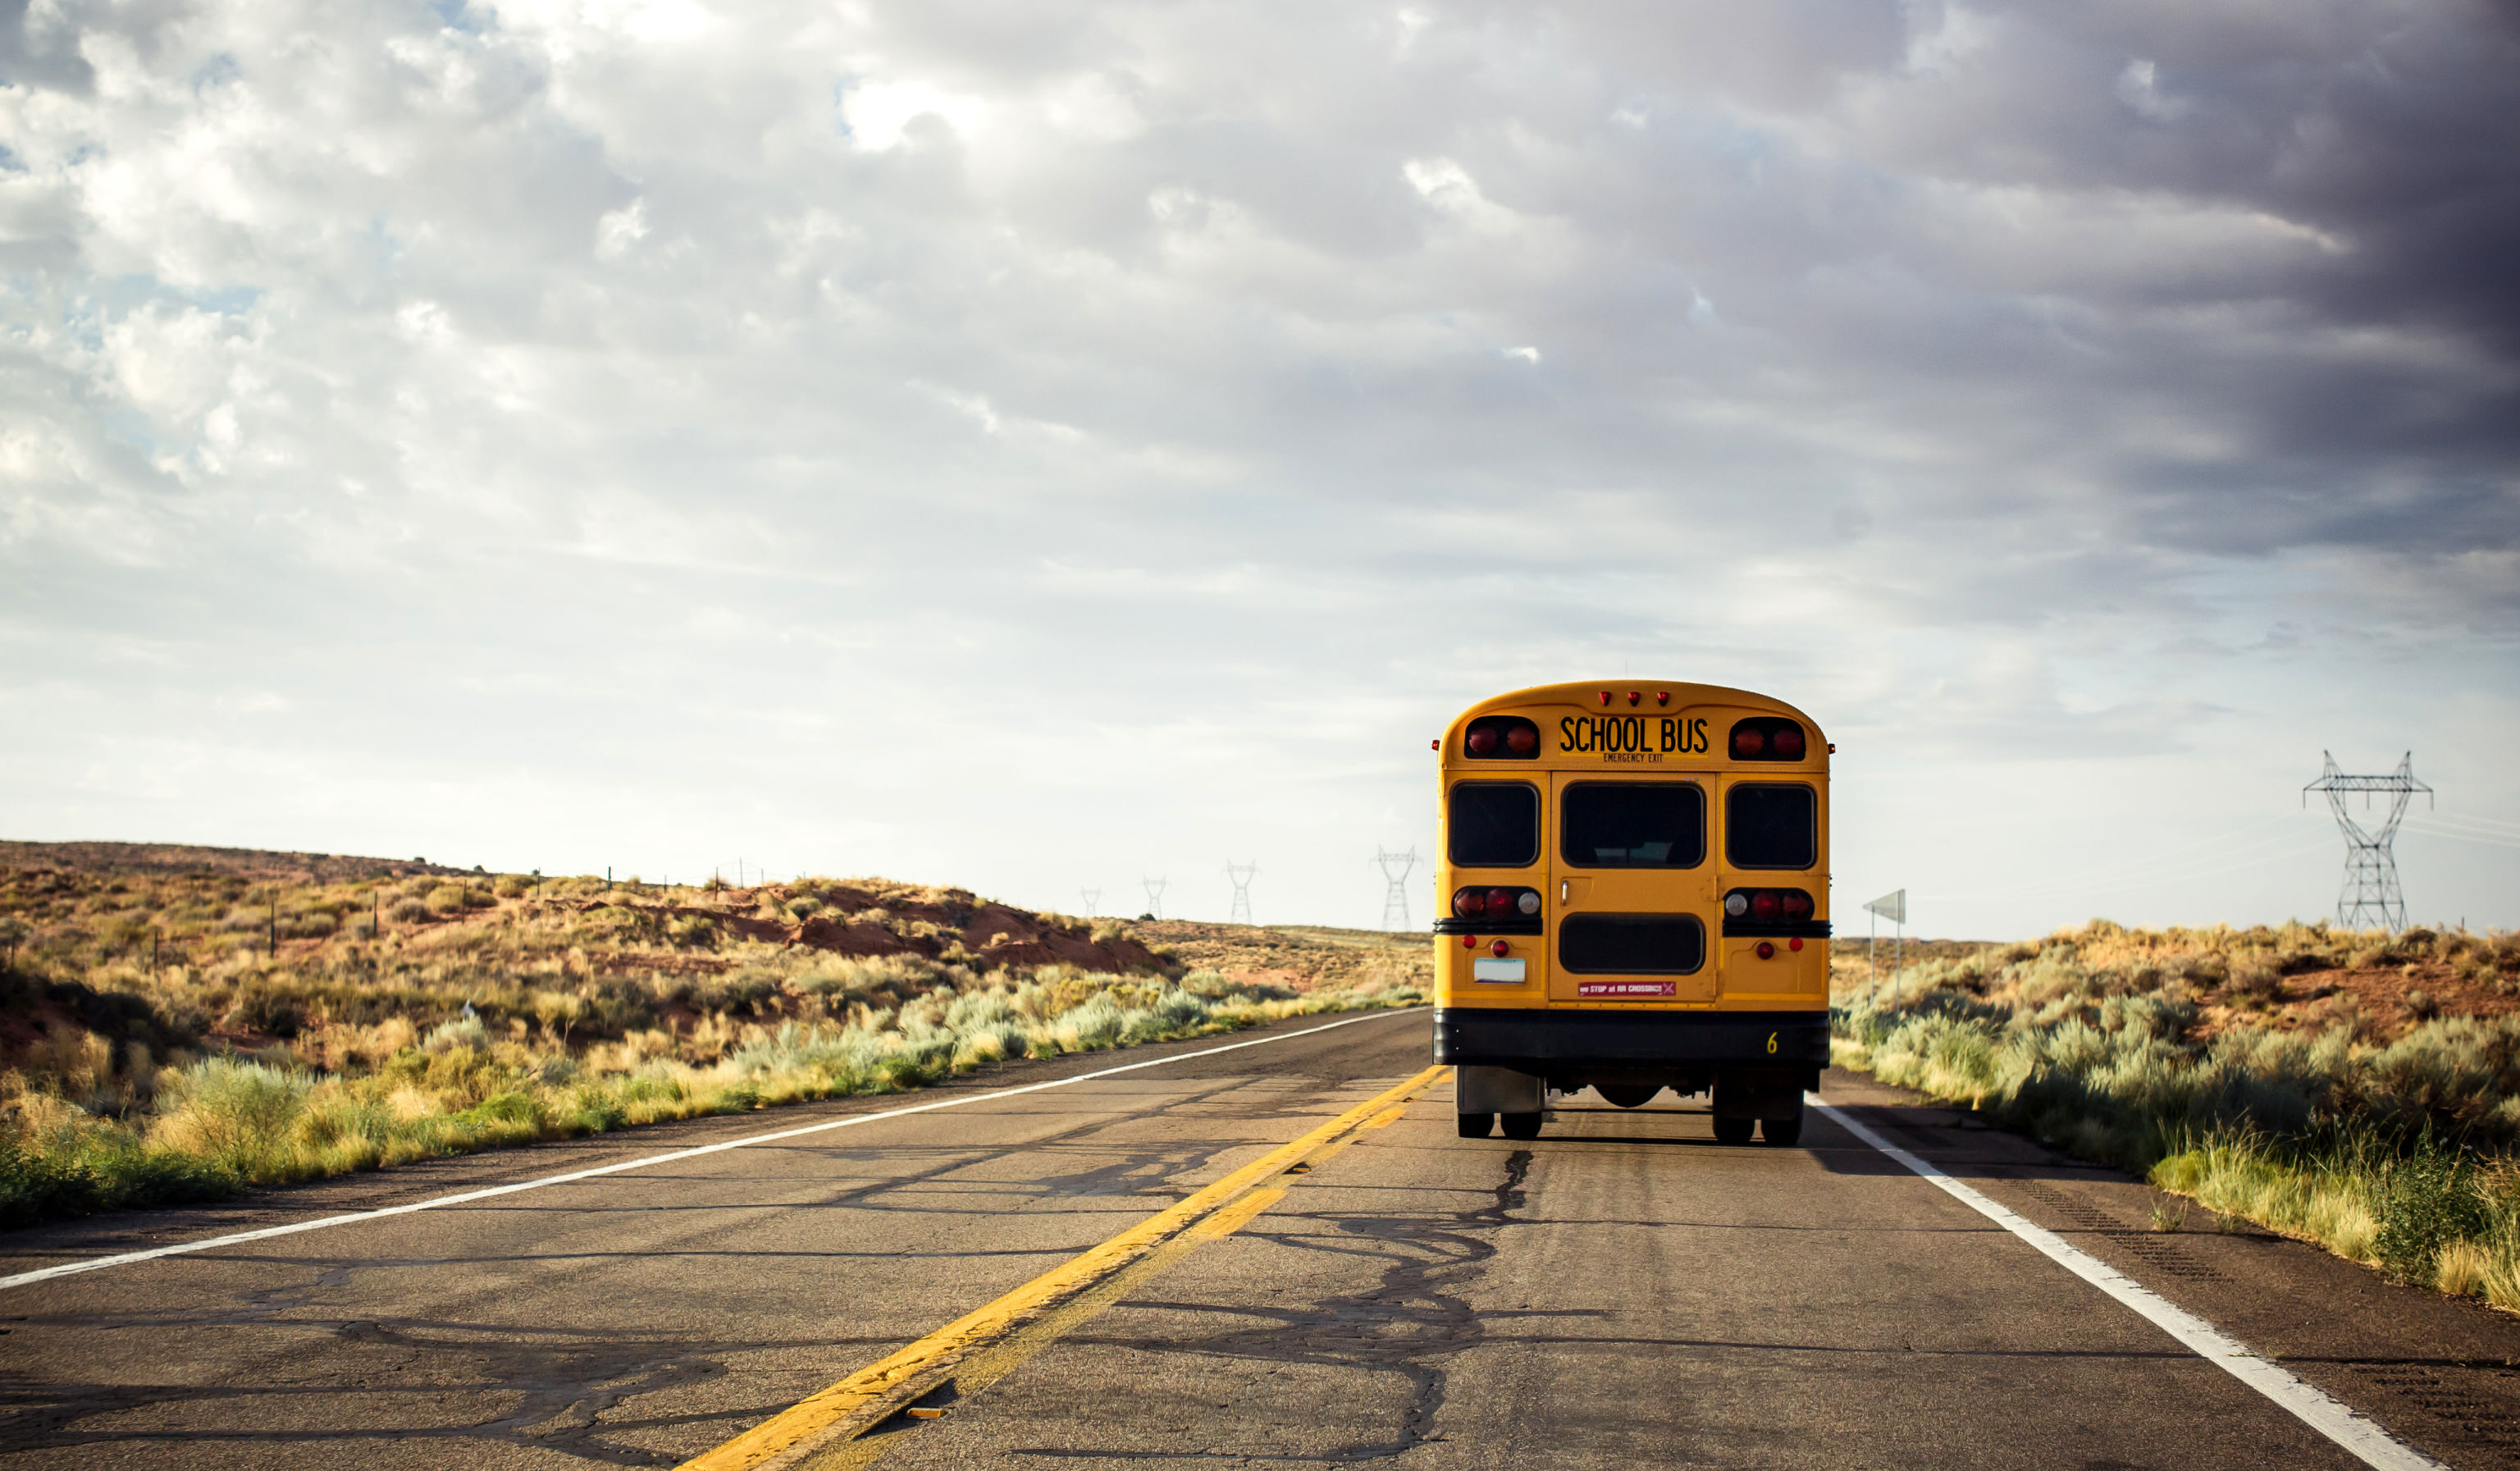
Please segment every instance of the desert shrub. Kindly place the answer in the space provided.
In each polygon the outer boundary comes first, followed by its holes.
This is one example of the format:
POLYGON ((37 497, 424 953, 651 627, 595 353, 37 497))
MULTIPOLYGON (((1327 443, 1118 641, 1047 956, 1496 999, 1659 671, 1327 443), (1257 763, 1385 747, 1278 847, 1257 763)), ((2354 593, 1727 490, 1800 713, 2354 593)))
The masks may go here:
POLYGON ((424 902, 429 912, 442 915, 458 914, 471 907, 472 890, 457 884, 443 884, 430 889, 424 902))
POLYGON ((459 1049, 473 1050, 487 1047, 487 1028, 478 1015, 469 1011, 441 1024, 429 1032, 420 1047, 424 1052, 437 1054, 459 1049))
POLYGON ((243 993, 225 1019, 232 1025, 281 1038, 294 1038, 302 1028, 305 1020, 304 1009, 294 998, 271 989, 256 987, 243 993))
POLYGON ((2485 1235, 2491 1224, 2486 1199, 2477 1188, 2474 1164, 2427 1134, 2409 1155, 2392 1162, 2381 1175, 2380 1225, 2373 1250, 2381 1264, 2400 1280, 2428 1284, 2435 1279, 2444 1250, 2453 1244, 2485 1235))
POLYGON ((284 1148, 312 1083, 306 1075, 257 1062, 213 1056, 178 1071, 170 1089, 174 1107, 161 1109, 154 1131, 158 1141, 176 1145, 230 1174, 249 1179, 261 1174, 284 1148))

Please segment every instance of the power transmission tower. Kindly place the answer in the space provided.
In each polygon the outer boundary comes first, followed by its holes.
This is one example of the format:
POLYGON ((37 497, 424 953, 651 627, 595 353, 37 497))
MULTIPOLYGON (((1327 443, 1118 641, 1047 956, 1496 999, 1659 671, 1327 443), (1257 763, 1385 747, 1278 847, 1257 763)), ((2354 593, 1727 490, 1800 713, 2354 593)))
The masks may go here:
POLYGON ((2375 777, 2342 774, 2330 753, 2323 751, 2323 777, 2304 788, 2304 804, 2309 791, 2323 791, 2348 842, 2346 869, 2337 908, 2338 923, 2352 929, 2378 927, 2394 932, 2406 928, 2405 906, 2392 851, 2393 837, 2416 790, 2430 797, 2433 789, 2411 776, 2411 752, 2407 752, 2395 773, 2375 777), (2350 817, 2346 795, 2355 792, 2364 793, 2367 809, 2371 792, 2390 794, 2393 799, 2386 819, 2374 829, 2367 829, 2350 817))
POLYGON ((1101 890, 1094 888, 1081 888, 1079 892, 1088 917, 1098 917, 1101 890))
POLYGON ((1149 912, 1158 919, 1162 918, 1160 901, 1163 891, 1168 885, 1168 879, 1161 877, 1142 879, 1142 881, 1149 900, 1149 912))
POLYGON ((1234 886, 1234 895, 1229 922, 1247 924, 1253 923, 1248 892, 1250 880, 1258 872, 1256 861, 1238 866, 1230 860, 1225 870, 1234 886))
POLYGON ((1418 860, 1413 848, 1402 853, 1377 850, 1376 861, 1388 881, 1382 926, 1385 931, 1398 932, 1411 928, 1407 893, 1407 878, 1418 860))

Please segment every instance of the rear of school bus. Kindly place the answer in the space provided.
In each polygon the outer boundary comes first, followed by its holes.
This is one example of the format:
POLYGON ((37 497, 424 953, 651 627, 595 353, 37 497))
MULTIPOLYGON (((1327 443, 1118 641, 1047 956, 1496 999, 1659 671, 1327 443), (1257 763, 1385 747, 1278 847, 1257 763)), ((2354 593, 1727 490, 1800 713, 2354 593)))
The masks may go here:
POLYGON ((1683 1095, 1710 1093, 1718 1139, 1791 1144, 1799 1136, 1803 1097, 1827 1063, 1827 758, 1831 748, 1813 720, 1789 705, 1749 691, 1711 686, 1625 682, 1542 687, 1494 697, 1460 715, 1440 742, 1443 826, 1436 948, 1435 1060, 1456 1066, 1457 1108, 1463 1137, 1538 1137, 1549 1092, 1593 1087, 1619 1106, 1641 1106, 1666 1087, 1683 1095))

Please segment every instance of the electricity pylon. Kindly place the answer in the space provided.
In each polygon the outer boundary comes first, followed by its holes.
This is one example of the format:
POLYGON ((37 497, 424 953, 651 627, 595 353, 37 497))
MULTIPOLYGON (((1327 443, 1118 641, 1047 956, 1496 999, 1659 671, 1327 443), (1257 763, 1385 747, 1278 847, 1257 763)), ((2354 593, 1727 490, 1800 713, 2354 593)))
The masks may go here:
POLYGON ((2405 906, 2392 851, 2393 837, 2416 790, 2430 797, 2433 789, 2411 776, 2411 752, 2407 752, 2395 773, 2377 776, 2359 776, 2342 773, 2330 753, 2323 751, 2323 777, 2304 788, 2304 804, 2309 791, 2323 791, 2348 842, 2346 869, 2337 908, 2338 923, 2353 930, 2375 926, 2394 932, 2406 928, 2405 906), (2367 829, 2351 819, 2345 794, 2364 792, 2368 808, 2370 792, 2390 794, 2393 799, 2385 820, 2374 829, 2367 829))
POLYGON ((1382 926, 1385 931, 1398 932, 1411 928, 1407 895, 1407 877, 1418 860, 1413 848, 1401 854, 1377 849, 1376 861, 1388 881, 1382 926))
POLYGON ((1156 877, 1141 880, 1149 900, 1149 912, 1158 919, 1162 918, 1160 904, 1161 895, 1168 884, 1168 878, 1156 877))
POLYGON ((1249 882, 1258 870, 1256 861, 1238 865, 1229 861, 1225 870, 1234 886, 1230 922, 1253 924, 1248 892, 1249 882))
POLYGON ((1080 888, 1079 893, 1088 917, 1098 917, 1101 890, 1094 888, 1080 888))

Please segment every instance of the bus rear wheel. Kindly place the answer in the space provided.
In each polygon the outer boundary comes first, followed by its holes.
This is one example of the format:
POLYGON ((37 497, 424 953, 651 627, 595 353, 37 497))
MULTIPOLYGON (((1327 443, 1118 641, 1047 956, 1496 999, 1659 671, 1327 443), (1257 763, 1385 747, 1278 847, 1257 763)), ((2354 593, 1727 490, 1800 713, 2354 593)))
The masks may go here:
POLYGON ((1597 1085, 1597 1091, 1605 1100, 1622 1109, 1631 1109, 1640 1107, 1650 1101, 1660 1091, 1660 1085, 1597 1085))
POLYGON ((1716 1141, 1728 1145, 1746 1145, 1751 1139, 1757 1121, 1746 1118, 1729 1118, 1718 1116, 1712 1121, 1716 1141))
POLYGON ((1495 1119, 1494 1113, 1461 1113, 1457 1115, 1459 1137, 1464 1138, 1485 1138, 1490 1137, 1495 1119))
POLYGON ((1789 1148, 1798 1141, 1803 1123, 1802 1108, 1798 1103, 1791 1118, 1779 1119, 1772 1118, 1761 1121, 1760 1130, 1763 1140, 1770 1145, 1789 1148))
POLYGON ((1519 1140, 1537 1139, 1542 1132, 1543 1115, 1537 1112, 1529 1113, 1505 1113, 1500 1115, 1504 1134, 1508 1138, 1519 1140))

